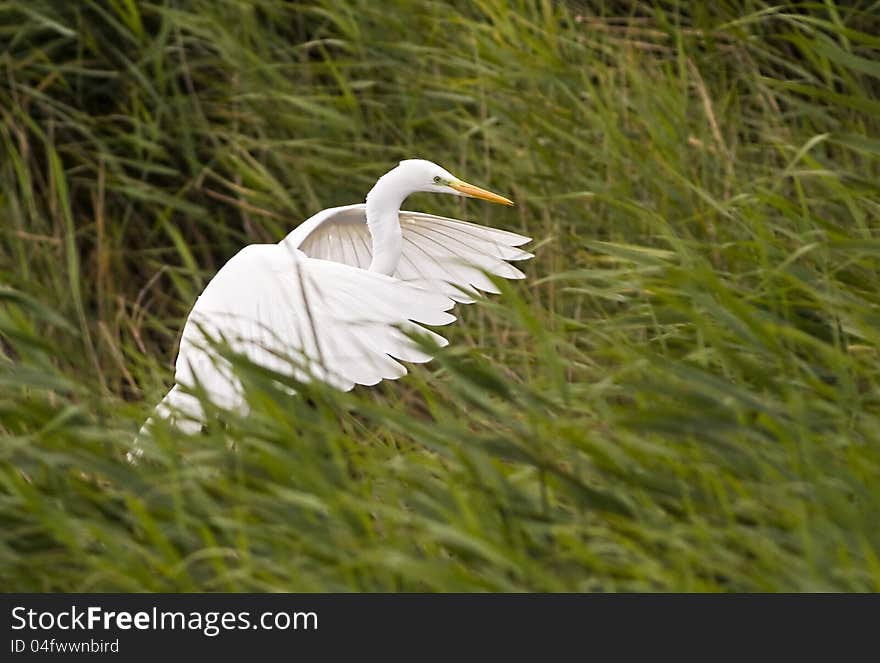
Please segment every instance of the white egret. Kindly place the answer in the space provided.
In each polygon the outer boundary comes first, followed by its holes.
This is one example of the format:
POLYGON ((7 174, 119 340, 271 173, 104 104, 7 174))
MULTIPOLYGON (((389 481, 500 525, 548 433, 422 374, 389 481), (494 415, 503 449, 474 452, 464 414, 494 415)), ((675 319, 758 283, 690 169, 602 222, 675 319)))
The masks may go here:
POLYGON ((363 203, 323 210, 305 221, 278 244, 249 245, 232 257, 212 279, 194 305, 184 327, 175 369, 175 384, 156 409, 155 416, 171 418, 182 431, 198 431, 203 414, 199 401, 180 387, 200 384, 214 404, 246 412, 244 393, 230 365, 206 339, 221 339, 234 351, 267 368, 303 379, 314 377, 343 390, 403 376, 407 369, 396 360, 421 363, 431 358, 407 333, 416 330, 429 335, 441 346, 446 340, 416 324, 443 325, 456 319, 447 312, 457 302, 471 302, 478 291, 499 292, 486 274, 517 280, 525 275, 507 262, 528 259, 533 255, 515 247, 530 241, 528 237, 455 219, 399 209, 406 198, 414 192, 448 193, 513 206, 509 199, 464 182, 429 160, 407 159, 377 181, 363 203), (290 357, 301 358, 306 364, 291 364, 290 357))

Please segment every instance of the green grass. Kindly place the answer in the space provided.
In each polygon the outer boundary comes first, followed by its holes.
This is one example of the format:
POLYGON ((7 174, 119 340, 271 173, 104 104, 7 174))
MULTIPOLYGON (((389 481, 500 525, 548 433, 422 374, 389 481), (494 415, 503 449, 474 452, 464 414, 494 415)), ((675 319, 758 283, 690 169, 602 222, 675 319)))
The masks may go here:
POLYGON ((826 591, 880 591, 880 3, 864 2, 467 2, 82 0, 1 0, 0 22, 0 584, 5 590, 66 591, 826 591), (484 303, 458 308, 447 351, 398 382, 342 394, 306 388, 314 406, 293 397, 254 366, 240 365, 254 413, 245 420, 216 412, 204 434, 186 439, 161 429, 142 463, 124 461, 134 434, 170 383, 177 339, 190 305, 212 274, 246 243, 275 241, 320 208, 362 200, 375 178, 404 157, 424 157, 519 201, 513 210, 436 196, 413 196, 407 206, 526 233, 536 239, 527 277, 484 303))

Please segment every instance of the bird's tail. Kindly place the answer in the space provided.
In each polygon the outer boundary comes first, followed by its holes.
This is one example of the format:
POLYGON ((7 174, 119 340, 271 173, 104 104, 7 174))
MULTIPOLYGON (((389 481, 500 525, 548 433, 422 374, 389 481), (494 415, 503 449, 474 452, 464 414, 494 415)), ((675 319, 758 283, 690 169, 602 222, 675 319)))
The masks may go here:
POLYGON ((174 385, 157 405, 152 414, 145 422, 136 436, 131 449, 126 455, 129 462, 134 462, 144 454, 140 442, 150 435, 150 431, 156 419, 165 419, 183 433, 188 434, 193 434, 200 431, 203 410, 197 398, 181 390, 180 385, 174 385))

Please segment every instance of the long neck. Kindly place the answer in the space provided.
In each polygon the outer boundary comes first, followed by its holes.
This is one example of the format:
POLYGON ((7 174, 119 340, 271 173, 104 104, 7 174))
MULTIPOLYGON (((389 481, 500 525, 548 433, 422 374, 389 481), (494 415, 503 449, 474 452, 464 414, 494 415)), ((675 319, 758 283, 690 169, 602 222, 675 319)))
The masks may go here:
POLYGON ((369 270, 391 276, 396 271, 402 249, 402 236, 398 213, 404 200, 410 192, 403 181, 402 172, 398 169, 394 169, 380 178, 368 194, 366 200, 366 218, 372 241, 372 258, 369 270))

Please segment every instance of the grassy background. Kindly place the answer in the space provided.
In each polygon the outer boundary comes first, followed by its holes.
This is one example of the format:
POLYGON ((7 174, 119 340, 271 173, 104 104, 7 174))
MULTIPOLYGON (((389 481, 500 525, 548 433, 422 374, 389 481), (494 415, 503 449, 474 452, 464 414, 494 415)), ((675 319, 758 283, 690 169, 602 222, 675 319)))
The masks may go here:
POLYGON ((475 2, 341 1, 1 0, 0 21, 0 586, 5 590, 151 591, 880 590, 880 4, 876 2, 475 2), (170 382, 178 335, 191 303, 213 273, 245 243, 275 241, 320 208, 362 200, 375 178, 404 157, 432 158, 460 176, 516 198, 514 211, 437 196, 415 195, 406 206, 516 230, 536 238, 527 278, 483 304, 459 308, 448 351, 399 382, 345 394, 310 391, 315 408, 290 397, 253 366, 241 365, 254 413, 185 440, 163 430, 135 467, 123 460, 134 433, 170 382))

